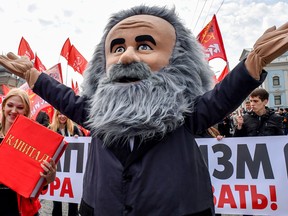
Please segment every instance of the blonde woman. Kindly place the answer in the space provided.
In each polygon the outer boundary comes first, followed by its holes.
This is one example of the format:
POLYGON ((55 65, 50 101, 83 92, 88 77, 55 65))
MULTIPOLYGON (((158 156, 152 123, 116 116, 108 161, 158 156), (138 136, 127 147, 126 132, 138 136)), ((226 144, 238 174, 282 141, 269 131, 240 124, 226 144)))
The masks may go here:
MULTIPOLYGON (((54 131, 64 136, 72 136, 77 137, 81 135, 81 134, 78 128, 74 123, 74 122, 61 113, 57 110, 55 110, 54 113, 51 124, 50 124, 49 128, 54 131)), ((62 216, 62 203, 58 201, 53 201, 53 205, 52 216, 62 216)), ((78 204, 76 203, 68 203, 68 216, 77 216, 78 214, 78 204)))
MULTIPOLYGON (((20 195, 0 182, 0 216, 35 216, 40 214, 38 212, 41 206, 39 199, 35 198, 25 198, 20 195)), ((1 136, 3 138, 15 120, 18 115, 23 115, 27 117, 30 117, 31 108, 28 94, 23 90, 16 88, 9 91, 2 103, 1 136)), ((39 174, 46 179, 46 183, 48 184, 54 181, 56 176, 56 165, 52 159, 49 164, 46 160, 41 165, 45 172, 39 174)), ((22 186, 25 187, 25 185, 22 186)))
POLYGON ((65 115, 61 113, 57 110, 55 110, 51 124, 49 126, 50 129, 64 136, 72 136, 77 137, 81 135, 79 129, 73 121, 65 116, 65 115))

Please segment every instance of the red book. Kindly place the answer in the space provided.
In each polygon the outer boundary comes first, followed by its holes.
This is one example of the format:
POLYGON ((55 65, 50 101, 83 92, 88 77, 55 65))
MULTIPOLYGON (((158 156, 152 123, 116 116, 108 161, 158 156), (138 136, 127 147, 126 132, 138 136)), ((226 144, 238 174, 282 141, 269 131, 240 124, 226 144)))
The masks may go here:
POLYGON ((27 198, 30 197, 38 197, 43 188, 45 180, 39 173, 44 171, 40 165, 44 159, 48 161, 51 157, 57 163, 67 147, 68 143, 64 141, 64 137, 57 133, 22 115, 19 115, 14 122, 8 131, 0 146, 0 182, 15 191, 19 194, 27 198))

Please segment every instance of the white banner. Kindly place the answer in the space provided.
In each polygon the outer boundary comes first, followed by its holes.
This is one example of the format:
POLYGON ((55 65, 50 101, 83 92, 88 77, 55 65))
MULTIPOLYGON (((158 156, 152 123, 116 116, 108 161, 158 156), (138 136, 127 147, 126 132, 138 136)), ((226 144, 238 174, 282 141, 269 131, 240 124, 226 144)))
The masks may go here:
POLYGON ((88 152, 88 146, 91 141, 91 137, 80 137, 76 138, 72 137, 65 137, 65 139, 69 144, 66 150, 57 165, 57 172, 55 182, 51 183, 46 191, 43 191, 43 194, 38 198, 42 199, 60 201, 72 203, 80 203, 82 195, 83 175, 85 170, 88 152))
MULTIPOLYGON (((218 142, 215 138, 206 138, 196 139, 204 158, 208 165, 214 191, 214 202, 217 213, 228 214, 245 214, 286 216, 288 211, 288 136, 273 136, 269 137, 254 137, 232 138, 225 138, 218 142)), ((83 180, 83 175, 86 164, 88 152, 88 146, 91 141, 91 137, 81 137, 77 138, 67 137, 65 139, 69 144, 67 149, 61 158, 58 164, 56 181, 50 184, 48 189, 44 194, 40 196, 40 199, 55 200, 59 201, 79 203, 81 199, 83 180)))
POLYGON ((271 136, 269 137, 254 137, 232 138, 225 138, 219 142, 215 139, 197 139, 198 144, 206 161, 208 161, 209 170, 214 190, 214 201, 217 213, 230 214, 276 215, 279 216, 287 216, 288 208, 288 183, 287 178, 288 174, 287 170, 288 156, 288 136, 271 136))

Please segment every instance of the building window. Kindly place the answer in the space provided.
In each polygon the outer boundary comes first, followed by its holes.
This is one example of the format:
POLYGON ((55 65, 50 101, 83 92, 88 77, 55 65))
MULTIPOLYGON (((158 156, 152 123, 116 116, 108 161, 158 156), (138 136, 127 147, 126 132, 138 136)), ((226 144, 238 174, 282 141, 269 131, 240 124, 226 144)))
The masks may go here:
POLYGON ((273 79, 273 86, 279 86, 280 84, 279 76, 274 76, 273 79))
POLYGON ((274 96, 274 104, 277 105, 281 105, 281 95, 278 95, 274 96))

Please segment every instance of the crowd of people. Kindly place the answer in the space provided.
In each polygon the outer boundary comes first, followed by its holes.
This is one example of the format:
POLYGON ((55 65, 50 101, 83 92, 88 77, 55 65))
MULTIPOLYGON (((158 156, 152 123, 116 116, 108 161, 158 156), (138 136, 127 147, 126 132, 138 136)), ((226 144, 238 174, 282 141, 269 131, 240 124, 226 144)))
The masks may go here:
MULTIPOLYGON (((212 138, 216 138, 220 140, 225 137, 236 137, 261 136, 288 135, 284 132, 287 128, 288 108, 281 108, 276 111, 267 107, 269 94, 265 89, 258 88, 252 91, 252 92, 244 103, 245 107, 240 107, 229 115, 225 117, 222 121, 202 132, 195 135, 195 137, 212 138)), ((2 104, 3 108, 2 109, 3 116, 2 121, 2 128, 1 132, 2 138, 13 122, 17 115, 22 114, 29 117, 30 107, 29 97, 26 92, 16 88, 7 95, 2 104)), ((39 112, 36 118, 37 122, 64 136, 75 136, 73 137, 83 136, 83 134, 75 123, 57 110, 55 109, 52 121, 49 119, 49 115, 43 111, 39 112)), ((62 202, 53 201, 53 205, 52 216, 62 216, 62 202)), ((68 216, 78 216, 78 203, 68 203, 68 216)), ((16 193, 10 190, 7 190, 7 197, 10 197, 10 193, 16 195, 16 193)), ((16 206, 16 202, 9 202, 12 204, 7 206, 13 208, 16 206)), ((0 213, 5 212, 5 208, 1 208, 0 213)), ((8 215, 15 215, 12 212, 8 215)), ((51 179, 46 181, 51 183, 51 179)), ((216 214, 216 216, 220 216, 222 214, 216 214)), ((56 175, 54 171, 53 175, 56 175)))
MULTIPOLYGON (((233 113, 249 95, 252 109, 244 115, 240 114, 233 120, 236 127, 231 133, 241 135, 275 135, 271 132, 278 132, 278 125, 272 128, 264 128, 259 131, 246 123, 254 120, 254 114, 264 120, 278 121, 275 115, 263 106, 267 104, 267 99, 260 94, 250 95, 252 91, 261 85, 267 76, 265 66, 288 50, 288 22, 279 28, 271 27, 255 42, 254 49, 218 84, 213 87, 213 74, 204 55, 203 49, 191 32, 186 28, 172 8, 141 5, 113 14, 107 25, 103 36, 84 74, 82 96, 77 96, 72 89, 58 82, 47 74, 39 72, 25 55, 20 57, 12 53, 0 55, 0 64, 16 75, 25 79, 32 90, 55 108, 74 122, 91 131, 91 142, 83 182, 83 190, 79 213, 83 216, 98 215, 160 215, 173 216, 180 215, 215 216, 215 210, 210 175, 195 139, 206 134, 218 137, 213 126, 223 120, 222 125, 219 129, 229 137, 227 126, 229 113, 233 113)), ((41 175, 47 176, 54 164, 50 162, 43 165, 46 172, 41 175)))
POLYGON ((283 131, 285 135, 288 135, 288 107, 284 108, 283 110, 283 108, 279 108, 277 112, 281 117, 282 119, 282 123, 283 131))
POLYGON ((254 136, 259 136, 282 135, 287 135, 288 119, 288 108, 280 108, 276 110, 267 106, 269 97, 269 93, 264 89, 258 88, 251 93, 250 98, 245 101, 245 107, 240 107, 229 115, 225 117, 222 121, 215 125, 219 132, 223 137, 231 137, 254 136))
MULTIPOLYGON (((267 107, 269 95, 265 89, 259 88, 253 90, 248 99, 243 103, 245 107, 240 107, 229 115, 224 118, 221 122, 196 135, 195 137, 216 138, 220 140, 225 137, 236 137, 259 136, 288 135, 285 132, 287 129, 288 108, 280 108, 276 111, 267 107)), ((29 117, 30 107, 29 98, 25 91, 15 88, 7 95, 2 104, 3 108, 2 109, 3 116, 2 121, 2 128, 1 133, 3 137, 19 113, 29 117)), ((55 110, 52 121, 49 119, 49 115, 43 111, 39 112, 36 118, 37 122, 64 136, 83 136, 80 130, 75 123, 57 110, 55 110)), ((53 201, 53 205, 52 216, 62 216, 62 202, 53 201)), ((78 216, 78 203, 68 203, 68 216, 78 216)), ((16 209, 17 202, 11 202, 9 198, 8 198, 10 204, 5 207, 10 208, 16 209)), ((16 193, 10 190, 5 190, 7 197, 10 197, 13 193, 16 198, 16 193)), ((1 215, 5 215, 6 208, 0 208, 1 215)), ((17 215, 17 213, 9 212, 9 215, 17 215)), ((51 179, 46 181, 51 183, 51 179)), ((5 198, 1 194, 0 198, 5 198)), ((222 214, 216 214, 216 216, 220 216, 222 214)), ((53 175, 56 175, 54 171, 53 175)))

